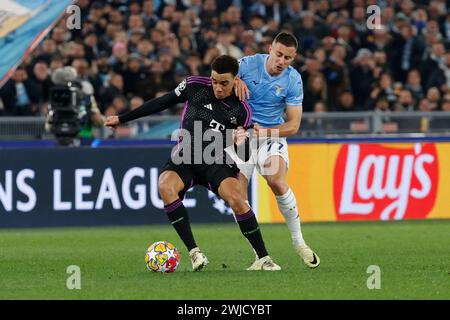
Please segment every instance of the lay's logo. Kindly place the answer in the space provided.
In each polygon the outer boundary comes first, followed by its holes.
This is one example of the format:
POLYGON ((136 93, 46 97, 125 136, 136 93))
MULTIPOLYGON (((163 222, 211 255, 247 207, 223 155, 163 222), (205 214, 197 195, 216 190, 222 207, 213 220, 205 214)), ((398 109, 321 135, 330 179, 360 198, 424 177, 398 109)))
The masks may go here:
POLYGON ((435 145, 431 143, 423 144, 418 143, 410 148, 401 148, 387 147, 380 144, 351 144, 342 146, 338 154, 334 170, 334 202, 337 220, 393 220, 426 218, 432 209, 435 203, 438 185, 438 159, 435 145))

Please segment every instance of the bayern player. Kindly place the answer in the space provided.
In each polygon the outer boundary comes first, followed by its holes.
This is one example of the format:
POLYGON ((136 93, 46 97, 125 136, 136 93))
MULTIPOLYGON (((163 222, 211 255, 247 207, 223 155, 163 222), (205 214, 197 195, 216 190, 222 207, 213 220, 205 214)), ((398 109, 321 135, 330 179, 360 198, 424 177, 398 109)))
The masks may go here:
POLYGON ((259 54, 244 57, 240 59, 239 75, 240 79, 236 86, 236 93, 241 100, 246 98, 252 109, 252 119, 254 123, 254 131, 253 136, 258 143, 251 143, 252 152, 251 159, 245 163, 237 163, 240 170, 240 180, 243 190, 247 190, 248 183, 255 168, 264 177, 276 198, 279 209, 283 215, 290 231, 293 244, 296 251, 306 265, 311 268, 319 266, 320 260, 316 253, 306 244, 301 231, 301 226, 296 197, 287 183, 286 176, 289 165, 288 149, 286 137, 296 134, 299 129, 302 115, 303 90, 301 75, 290 65, 296 56, 298 45, 297 39, 291 33, 281 32, 276 36, 271 45, 268 54, 259 54), (286 114, 286 122, 283 118, 284 113, 286 114))
POLYGON ((227 130, 234 130, 235 138, 230 147, 237 149, 245 147, 246 135, 245 128, 251 124, 251 110, 247 103, 238 99, 234 93, 234 86, 236 82, 239 65, 236 59, 227 55, 216 57, 211 66, 211 77, 191 76, 184 80, 172 91, 161 97, 147 101, 139 108, 118 116, 109 116, 104 124, 113 128, 124 123, 159 112, 181 102, 185 103, 181 123, 184 132, 159 177, 158 189, 164 204, 164 209, 171 223, 188 250, 194 271, 199 271, 208 264, 208 260, 197 245, 192 232, 187 211, 182 201, 187 190, 196 185, 202 185, 215 193, 228 203, 234 211, 236 219, 242 233, 251 244, 258 257, 251 270, 261 270, 276 271, 281 269, 268 255, 257 220, 251 208, 246 201, 237 178, 239 170, 234 162, 227 161, 224 150, 228 145, 227 130), (215 154, 211 162, 202 157, 213 143, 219 152, 215 154), (196 147, 196 140, 201 140, 199 151, 196 147), (201 139, 210 135, 210 139, 201 139))

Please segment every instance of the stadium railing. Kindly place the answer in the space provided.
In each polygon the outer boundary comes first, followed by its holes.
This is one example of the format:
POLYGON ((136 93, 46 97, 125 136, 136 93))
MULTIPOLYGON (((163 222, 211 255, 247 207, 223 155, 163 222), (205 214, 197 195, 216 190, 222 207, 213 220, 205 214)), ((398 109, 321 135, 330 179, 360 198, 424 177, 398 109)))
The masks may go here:
MULTIPOLYGON (((303 113, 301 127, 297 135, 299 137, 310 137, 359 135, 402 134, 409 135, 413 134, 436 135, 450 132, 450 112, 375 112, 338 112, 316 113, 303 113)), ((161 139, 170 138, 173 132, 178 126, 180 120, 179 116, 162 115, 143 118, 129 124, 116 132, 116 138, 125 139, 129 138, 150 139, 161 139)), ((45 130, 45 117, 0 117, 0 140, 52 139, 53 135, 45 130)), ((101 138, 111 137, 111 130, 106 128, 97 128, 96 137, 101 138)))

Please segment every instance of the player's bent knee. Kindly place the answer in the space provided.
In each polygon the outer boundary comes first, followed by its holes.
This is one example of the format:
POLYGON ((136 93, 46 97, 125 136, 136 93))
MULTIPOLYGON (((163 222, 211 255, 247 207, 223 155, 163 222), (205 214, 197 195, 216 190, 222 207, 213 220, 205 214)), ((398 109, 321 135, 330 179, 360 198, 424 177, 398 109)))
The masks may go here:
POLYGON ((163 172, 160 176, 158 182, 158 190, 160 195, 163 200, 169 199, 169 201, 174 198, 179 196, 178 195, 178 194, 181 190, 174 179, 171 179, 171 175, 166 172, 163 172))
POLYGON ((160 183, 158 187, 158 190, 160 195, 164 202, 165 199, 171 199, 178 195, 178 193, 174 187, 163 183, 160 183))
POLYGON ((229 199, 224 199, 236 214, 242 214, 246 213, 249 209, 249 206, 246 200, 241 193, 238 193, 234 194, 230 194, 227 198, 229 199))
POLYGON ((226 178, 220 185, 219 190, 219 194, 222 199, 229 205, 236 214, 242 214, 247 212, 249 208, 246 202, 246 193, 242 192, 241 187, 237 181, 233 178, 226 178))
POLYGON ((274 195, 281 195, 285 194, 288 190, 288 186, 286 181, 283 179, 268 179, 267 182, 272 191, 276 194, 274 195))

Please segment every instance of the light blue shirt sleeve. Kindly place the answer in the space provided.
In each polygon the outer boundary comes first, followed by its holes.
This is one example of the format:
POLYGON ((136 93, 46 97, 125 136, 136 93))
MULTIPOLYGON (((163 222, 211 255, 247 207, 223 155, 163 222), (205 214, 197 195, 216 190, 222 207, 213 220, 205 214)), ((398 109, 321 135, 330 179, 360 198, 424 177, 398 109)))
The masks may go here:
POLYGON ((237 60, 239 61, 239 65, 238 76, 242 79, 244 75, 246 75, 249 69, 249 57, 247 56, 237 60))
POLYGON ((289 106, 302 106, 303 100, 303 83, 300 74, 296 73, 296 75, 291 79, 287 93, 286 100, 286 105, 289 106))

